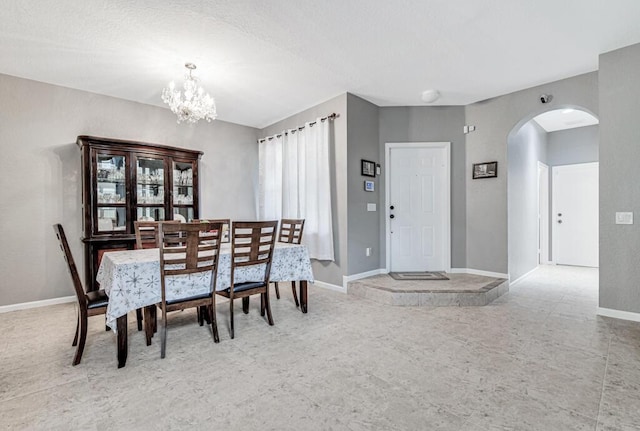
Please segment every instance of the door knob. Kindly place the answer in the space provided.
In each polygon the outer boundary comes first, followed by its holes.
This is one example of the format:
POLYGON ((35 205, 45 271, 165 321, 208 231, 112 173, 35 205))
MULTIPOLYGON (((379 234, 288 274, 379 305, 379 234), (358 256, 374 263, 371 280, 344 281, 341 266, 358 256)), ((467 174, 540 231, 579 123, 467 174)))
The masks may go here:
POLYGON ((562 224, 562 220, 558 220, 557 222, 558 224, 562 224))
POLYGON ((394 210, 394 206, 392 206, 394 205, 390 206, 390 210, 394 210))
POLYGON ((562 213, 558 213, 558 217, 561 217, 562 215, 562 213))
POLYGON ((392 213, 390 216, 391 219, 395 218, 395 217, 392 213))

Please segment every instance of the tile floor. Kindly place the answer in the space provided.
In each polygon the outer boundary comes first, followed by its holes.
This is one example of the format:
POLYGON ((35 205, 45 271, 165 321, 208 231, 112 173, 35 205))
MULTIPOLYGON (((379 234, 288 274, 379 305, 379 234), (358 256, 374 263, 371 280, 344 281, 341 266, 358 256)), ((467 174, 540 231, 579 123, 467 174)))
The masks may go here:
POLYGON ((192 312, 175 313, 170 323, 166 359, 161 361, 157 336, 152 346, 146 348, 143 335, 131 327, 129 359, 125 369, 116 369, 114 334, 105 332, 101 317, 90 318, 90 332, 82 363, 72 368, 75 310, 72 304, 0 314, 0 428, 38 430, 153 430, 192 428, 230 430, 598 430, 638 430, 640 426, 640 324, 595 316, 597 301, 597 269, 549 267, 537 271, 491 304, 483 307, 396 307, 317 288, 310 287, 310 314, 304 315, 295 309, 288 289, 282 289, 283 299, 273 302, 274 327, 269 327, 260 317, 254 299, 250 315, 236 314, 236 339, 230 341, 227 328, 228 307, 223 304, 219 309, 221 343, 213 344, 209 328, 196 325, 192 312))

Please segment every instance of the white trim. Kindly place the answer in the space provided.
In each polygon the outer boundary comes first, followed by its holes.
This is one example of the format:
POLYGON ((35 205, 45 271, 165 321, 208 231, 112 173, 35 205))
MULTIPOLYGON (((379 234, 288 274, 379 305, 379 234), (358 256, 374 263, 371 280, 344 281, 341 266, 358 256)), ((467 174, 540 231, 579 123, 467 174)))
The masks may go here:
POLYGON ((493 272, 481 270, 466 268, 453 268, 448 272, 453 273, 458 273, 478 275, 483 276, 508 279, 509 278, 508 274, 502 273, 493 272))
POLYGON ((640 313, 623 311, 600 307, 597 307, 597 315, 614 318, 636 322, 640 322, 640 313))
POLYGON ((549 166, 539 161, 537 163, 538 168, 537 183, 537 203, 536 201, 538 216, 537 232, 538 244, 538 258, 539 264, 547 264, 549 261, 549 253, 551 244, 549 243, 551 226, 550 225, 550 217, 551 205, 549 201, 550 185, 550 171, 549 166), (546 178, 547 186, 541 195, 541 174, 546 171, 546 178), (541 210, 541 198, 546 199, 547 202, 546 207, 547 211, 543 214, 541 210), (546 251, 541 247, 546 245, 546 251), (540 228, 546 228, 546 233, 545 230, 540 228))
POLYGON ((320 281, 316 280, 313 284, 313 286, 321 287, 322 288, 339 292, 343 293, 347 293, 346 287, 341 286, 320 281))
POLYGON ((346 283, 357 280, 377 275, 381 274, 385 274, 389 272, 384 268, 379 268, 377 269, 361 273, 351 275, 347 276, 343 276, 343 284, 346 283))
POLYGON ((390 215, 390 166, 389 161, 391 148, 442 148, 445 152, 445 163, 444 184, 445 183, 443 216, 444 220, 443 233, 443 259, 445 272, 450 272, 451 268, 451 177, 451 142, 387 142, 385 145, 385 165, 386 169, 385 182, 385 227, 386 249, 386 269, 388 273, 391 269, 390 215))
POLYGON ((59 304, 73 302, 77 301, 76 296, 65 296, 67 297, 62 297, 36 301, 0 306, 0 313, 4 313, 8 312, 41 307, 59 304))
POLYGON ((515 280, 514 281, 510 281, 510 286, 513 286, 520 282, 524 279, 530 275, 534 272, 538 270, 540 266, 536 266, 535 268, 526 273, 515 280))

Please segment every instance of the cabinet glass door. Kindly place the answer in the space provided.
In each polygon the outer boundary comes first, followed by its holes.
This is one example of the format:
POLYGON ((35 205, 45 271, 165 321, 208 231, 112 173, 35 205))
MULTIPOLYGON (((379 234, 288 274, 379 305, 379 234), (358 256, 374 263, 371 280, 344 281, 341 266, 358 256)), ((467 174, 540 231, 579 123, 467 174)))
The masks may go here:
POLYGON ((125 231, 127 223, 126 216, 126 157, 123 155, 115 155, 111 154, 97 153, 96 158, 96 168, 97 174, 96 178, 97 214, 97 224, 96 228, 97 232, 102 232, 125 231))
POLYGON ((192 221, 194 217, 194 187, 193 162, 183 162, 173 161, 173 219, 188 222, 192 221))
POLYGON ((146 158, 138 157, 136 161, 136 199, 137 209, 136 214, 137 220, 144 221, 158 221, 165 220, 165 166, 164 159, 146 158))

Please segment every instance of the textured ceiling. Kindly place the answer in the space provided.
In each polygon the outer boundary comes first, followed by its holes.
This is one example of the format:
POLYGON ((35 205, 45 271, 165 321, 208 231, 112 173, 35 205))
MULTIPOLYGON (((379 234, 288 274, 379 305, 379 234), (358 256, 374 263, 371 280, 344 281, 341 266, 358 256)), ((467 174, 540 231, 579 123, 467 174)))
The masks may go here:
POLYGON ((438 89, 442 95, 433 105, 462 105, 598 69, 598 54, 640 42, 640 0, 347 0, 215 0, 4 0, 0 9, 0 73, 22 77, 154 105, 162 106, 159 93, 170 79, 181 83, 185 61, 196 62, 201 83, 216 99, 220 119, 261 128, 348 90, 380 106, 425 105, 420 96, 425 89, 438 89))

